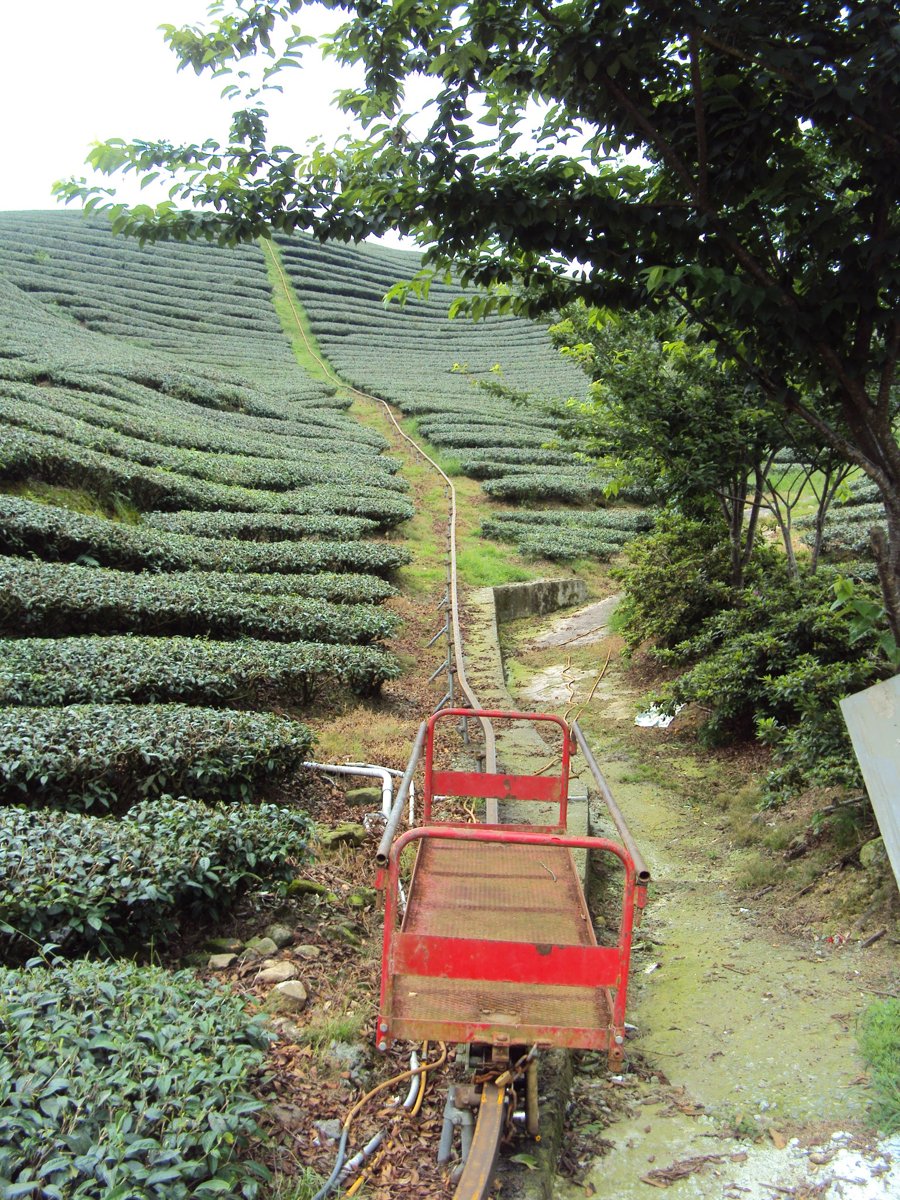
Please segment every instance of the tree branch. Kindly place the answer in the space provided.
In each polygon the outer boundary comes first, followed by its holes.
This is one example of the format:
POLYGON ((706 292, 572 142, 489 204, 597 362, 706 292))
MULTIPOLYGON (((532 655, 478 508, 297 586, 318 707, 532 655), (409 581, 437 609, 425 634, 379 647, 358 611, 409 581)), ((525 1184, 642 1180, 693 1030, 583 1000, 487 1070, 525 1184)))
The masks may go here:
POLYGON ((705 109, 702 78, 695 34, 688 34, 691 74, 698 158, 698 199, 702 206, 709 207, 708 150, 705 109))

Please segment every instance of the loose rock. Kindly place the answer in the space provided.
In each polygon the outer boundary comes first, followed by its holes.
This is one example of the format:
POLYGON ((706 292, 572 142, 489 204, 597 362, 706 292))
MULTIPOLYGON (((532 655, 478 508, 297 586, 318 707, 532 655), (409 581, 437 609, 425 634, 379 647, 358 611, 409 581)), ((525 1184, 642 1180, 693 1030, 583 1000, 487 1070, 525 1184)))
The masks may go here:
POLYGON ((299 969, 295 964, 285 961, 276 963, 260 970, 256 977, 256 982, 267 984, 277 984, 286 981, 296 979, 299 973, 299 969))
POLYGON ((324 849, 330 850, 342 845, 347 845, 357 847, 362 846, 366 840, 367 834, 365 827, 360 824, 348 822, 338 825, 333 829, 320 832, 319 840, 324 849))
POLYGON ((329 895, 329 888, 319 883, 305 879, 294 879, 287 886, 286 892, 288 896, 305 894, 322 895, 329 895))
POLYGON ((243 944, 240 939, 232 937, 215 937, 207 940, 204 944, 204 949, 211 954, 224 954, 231 953, 235 954, 239 953, 243 946, 243 944))
POLYGON ((266 1010, 279 1015, 294 1014, 304 1010, 308 1001, 308 992, 304 983, 296 978, 279 983, 272 989, 265 1003, 266 1010))
POLYGON ((208 964, 209 969, 214 970, 225 970, 231 967, 237 960, 237 953, 226 953, 214 954, 209 957, 208 964))
POLYGON ((330 1119, 314 1122, 314 1127, 326 1138, 333 1141, 340 1139, 342 1127, 339 1119, 330 1119))
POLYGON ((348 790, 345 794, 345 798, 347 803, 354 806, 368 806, 380 808, 382 803, 382 789, 378 787, 359 787, 348 790))
POLYGON ((244 958, 253 957, 258 957, 262 958, 269 957, 277 952, 278 947, 274 941, 268 937, 263 936, 250 939, 246 944, 243 954, 244 958))
POLYGON ((282 948, 290 944, 293 940, 293 930, 285 924, 275 923, 265 929, 265 935, 273 941, 278 948, 282 948))

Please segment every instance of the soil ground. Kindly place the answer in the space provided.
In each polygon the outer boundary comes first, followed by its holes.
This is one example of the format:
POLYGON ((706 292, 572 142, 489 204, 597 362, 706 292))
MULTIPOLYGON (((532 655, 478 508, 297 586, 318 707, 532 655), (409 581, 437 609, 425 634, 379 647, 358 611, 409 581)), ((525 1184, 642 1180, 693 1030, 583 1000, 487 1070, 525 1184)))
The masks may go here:
POLYGON ((877 1144, 866 1131, 867 1081, 853 1035, 858 1015, 874 997, 897 993, 897 932, 888 907, 859 915, 851 901, 874 891, 874 880, 855 865, 822 877, 799 907, 797 874, 772 850, 763 887, 747 888, 747 848, 735 844, 728 806, 746 785, 754 756, 729 759, 699 754, 691 730, 638 729, 634 724, 642 689, 631 681, 620 656, 621 646, 606 624, 611 606, 608 600, 571 615, 504 629, 507 672, 514 696, 525 707, 566 707, 576 711, 654 876, 650 900, 635 946, 630 1004, 632 1069, 613 1081, 590 1069, 575 1078, 588 1138, 569 1166, 578 1183, 556 1182, 554 1196, 590 1195, 619 1200, 648 1195, 650 1186, 666 1187, 672 1196, 889 1196, 900 1193, 900 1144, 877 1144), (862 944, 887 921, 889 932, 867 948, 862 944), (603 1155, 591 1154, 590 1142, 602 1129, 603 1155))

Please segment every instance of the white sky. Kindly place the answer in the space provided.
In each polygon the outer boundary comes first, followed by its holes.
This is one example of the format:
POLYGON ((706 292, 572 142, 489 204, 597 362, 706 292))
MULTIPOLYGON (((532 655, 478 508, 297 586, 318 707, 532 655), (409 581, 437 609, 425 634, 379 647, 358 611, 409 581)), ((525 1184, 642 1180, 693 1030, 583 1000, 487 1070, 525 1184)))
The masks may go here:
MULTIPOLYGON (((196 142, 226 134, 232 105, 219 97, 225 81, 176 70, 176 58, 163 41, 159 26, 204 23, 208 0, 38 0, 0 0, 0 111, 4 116, 2 140, 3 168, 0 177, 0 210, 54 209, 58 203, 49 191, 55 179, 88 174, 84 161, 92 143, 114 137, 196 142)), ((329 107, 335 91, 357 81, 331 61, 325 66, 308 53, 303 71, 286 71, 287 95, 270 99, 271 129, 278 141, 300 148, 309 138, 320 134, 331 140, 346 128, 347 117, 329 107)), ((143 192, 129 178, 116 184, 120 197, 129 202, 153 202, 165 194, 149 189, 143 192)), ((315 34, 338 23, 341 15, 324 13, 315 34)))

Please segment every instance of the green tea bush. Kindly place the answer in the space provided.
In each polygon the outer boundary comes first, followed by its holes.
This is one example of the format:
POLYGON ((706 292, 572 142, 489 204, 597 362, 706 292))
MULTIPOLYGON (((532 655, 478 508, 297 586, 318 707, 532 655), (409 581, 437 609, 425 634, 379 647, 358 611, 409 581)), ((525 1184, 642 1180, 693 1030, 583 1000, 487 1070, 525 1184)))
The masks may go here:
POLYGON ((276 542, 262 545, 233 539, 216 540, 128 525, 13 496, 0 496, 0 549, 11 554, 35 553, 46 559, 75 561, 86 556, 106 566, 167 572, 193 569, 240 573, 247 572, 289 573, 350 570, 385 574, 410 561, 409 552, 402 546, 366 541, 342 541, 276 542))
POLYGON ((122 809, 135 800, 183 791, 199 797, 250 798, 257 789, 297 769, 308 755, 314 737, 305 725, 271 714, 199 708, 178 704, 154 705, 113 705, 89 704, 58 707, 13 707, 0 709, 0 803, 47 805, 74 810, 96 807, 122 809))
POLYGON ((276 514, 241 512, 198 512, 191 509, 178 512, 150 512, 142 514, 142 524, 167 532, 193 535, 197 537, 234 539, 262 542, 275 542, 313 538, 337 538, 345 541, 358 539, 371 534, 378 530, 376 522, 367 518, 326 514, 276 514))
MULTIPOLYGON (((370 604, 336 604, 320 599, 287 594, 269 595, 240 591, 241 578, 210 573, 190 573, 165 576, 127 573, 110 569, 0 557, 0 633, 44 636, 77 633, 128 633, 207 635, 223 638, 245 636, 276 641, 373 642, 393 634, 398 619, 370 604)), ((288 586, 306 576, 267 576, 288 586)))
POLYGON ((557 561, 568 561, 589 558, 606 561, 620 550, 623 544, 634 537, 635 533, 651 527, 652 517, 648 512, 611 508, 585 511, 561 509, 539 510, 520 510, 496 514, 484 520, 481 529, 482 536, 515 543, 520 554, 530 557, 542 557, 557 561))
POLYGON ((171 936, 184 915, 207 920, 221 912, 250 881, 290 878, 305 852, 310 823, 302 813, 268 804, 211 806, 198 801, 165 796, 139 803, 119 818, 14 807, 0 809, 0 942, 14 953, 26 943, 54 943, 69 952, 97 949, 113 954, 171 936))
POLYGON ((248 1158, 248 1149, 258 1134, 256 1115, 262 1107, 250 1088, 263 1063, 269 1038, 259 1018, 248 1018, 241 997, 186 972, 172 973, 123 961, 113 964, 89 962, 14 970, 0 969, 0 1178, 6 1197, 34 1196, 46 1200, 180 1200, 214 1194, 254 1198, 266 1173, 248 1158))
POLYGON ((775 766, 766 779, 765 797, 775 803, 811 785, 863 786, 856 759, 837 703, 843 696, 869 686, 891 672, 879 651, 878 632, 874 627, 862 638, 852 630, 850 618, 835 607, 833 581, 827 574, 791 580, 772 566, 755 584, 734 595, 731 606, 707 618, 693 635, 662 656, 668 662, 692 665, 666 688, 660 699, 664 709, 687 703, 699 704, 707 715, 701 733, 709 743, 754 733, 775 749, 775 766))
POLYGON ((315 484, 295 490, 278 492, 224 485, 125 460, 81 446, 70 446, 63 438, 6 427, 0 446, 0 475, 10 481, 37 479, 102 495, 117 494, 139 509, 193 509, 297 514, 324 513, 356 515, 373 519, 384 529, 411 518, 414 510, 408 499, 391 491, 349 480, 342 484, 315 484))
POLYGON ((152 703, 179 702, 196 705, 296 703, 307 704, 320 688, 335 684, 363 696, 373 696, 385 681, 399 677, 398 660, 378 647, 296 642, 285 644, 245 639, 234 642, 178 637, 109 636, 96 637, 0 639, 0 704, 42 706, 85 703, 152 703))
POLYGON ((367 447, 363 454, 344 454, 337 450, 327 454, 313 448, 304 454, 295 453, 290 459, 252 457, 245 454, 216 453, 162 444, 142 438, 134 438, 49 409, 41 396, 43 388, 15 384, 16 397, 0 395, 0 417, 7 423, 38 434, 61 438, 70 445, 104 453, 127 461, 220 485, 281 492, 311 484, 336 483, 343 479, 365 485, 400 491, 406 490, 407 483, 395 474, 400 462, 373 454, 367 447))
POLYGON ((602 479, 590 476, 587 467, 581 475, 563 474, 550 468, 545 472, 510 474, 485 480, 482 485, 486 493, 493 498, 508 500, 538 500, 553 499, 576 503, 585 503, 602 495, 604 485, 602 479))

